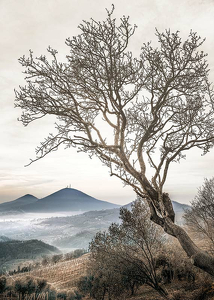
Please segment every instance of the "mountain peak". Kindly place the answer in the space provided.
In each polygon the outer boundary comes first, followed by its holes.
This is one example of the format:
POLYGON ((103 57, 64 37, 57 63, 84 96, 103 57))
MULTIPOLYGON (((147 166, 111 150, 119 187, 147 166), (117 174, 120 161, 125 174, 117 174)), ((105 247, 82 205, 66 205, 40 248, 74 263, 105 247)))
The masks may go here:
MULTIPOLYGON (((86 198, 95 199, 95 198, 79 190, 73 188, 69 188, 67 187, 62 189, 61 189, 39 200, 40 201, 44 201, 46 198, 47 200, 49 199, 53 200, 54 198, 57 199, 61 198, 60 199, 65 198, 69 201, 74 201, 75 199, 78 200, 78 199, 83 197, 86 198)), ((100 201, 102 200, 97 200, 97 199, 95 200, 100 201)))
POLYGON ((26 198, 34 198, 38 199, 38 198, 31 194, 25 194, 25 195, 17 199, 23 198, 21 199, 26 198))
POLYGON ((0 212, 11 210, 11 211, 15 210, 16 211, 22 209, 27 204, 31 204, 37 201, 39 199, 34 196, 30 194, 26 194, 26 195, 20 197, 12 201, 6 202, 0 204, 0 212))

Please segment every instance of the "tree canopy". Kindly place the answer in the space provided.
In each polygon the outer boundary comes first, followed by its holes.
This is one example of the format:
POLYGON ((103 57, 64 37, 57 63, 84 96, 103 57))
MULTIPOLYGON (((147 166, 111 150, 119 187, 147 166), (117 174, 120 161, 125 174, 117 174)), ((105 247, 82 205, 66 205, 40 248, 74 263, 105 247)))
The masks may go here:
POLYGON ((146 179, 146 168, 147 162, 154 170, 152 184, 156 190, 162 192, 170 162, 181 159, 186 151, 193 147, 200 147, 205 154, 213 145, 213 103, 212 92, 208 78, 208 65, 205 59, 206 54, 197 50, 204 42, 196 33, 191 31, 187 40, 183 42, 179 36, 179 32, 171 33, 169 29, 162 33, 155 31, 160 46, 156 48, 152 47, 151 43, 144 44, 139 58, 135 58, 131 52, 127 49, 129 41, 135 31, 136 27, 131 25, 128 17, 122 17, 118 26, 112 16, 113 11, 108 13, 107 21, 99 22, 92 20, 88 22, 84 21, 79 27, 81 34, 65 41, 70 50, 66 63, 59 63, 57 57, 57 51, 49 47, 48 51, 52 58, 51 63, 44 54, 35 59, 31 50, 29 58, 23 57, 18 60, 25 69, 27 85, 16 91, 16 106, 21 107, 23 111, 22 120, 25 125, 48 114, 56 115, 59 121, 57 128, 59 132, 55 135, 50 135, 37 150, 38 158, 42 157, 51 151, 56 149, 62 143, 69 147, 74 146, 80 151, 88 151, 91 155, 96 154, 105 164, 111 168, 111 174, 119 177, 125 182, 132 185, 135 190, 143 193, 141 182, 146 179), (106 132, 101 130, 108 125, 110 134, 106 136, 106 132))
POLYGON ((205 53, 199 50, 204 41, 197 33, 190 31, 188 38, 183 41, 178 32, 172 32, 168 30, 162 33, 156 30, 156 36, 159 47, 153 47, 151 43, 144 43, 139 57, 135 57, 128 47, 131 37, 135 34, 136 26, 130 24, 129 17, 123 16, 118 23, 113 16, 114 6, 111 11, 107 11, 107 19, 103 22, 92 19, 79 25, 80 35, 65 40, 70 51, 65 62, 58 62, 57 51, 49 47, 48 52, 52 60, 43 55, 35 58, 31 50, 28 58, 24 56, 18 60, 25 69, 26 79, 26 85, 21 87, 16 92, 16 106, 21 108, 23 112, 21 119, 24 125, 48 115, 55 115, 58 120, 56 134, 50 134, 46 139, 36 150, 37 156, 35 160, 40 159, 63 144, 67 147, 75 147, 80 151, 86 152, 91 156, 96 155, 110 170, 110 174, 118 177, 126 184, 130 185, 139 196, 146 198, 150 207, 151 219, 164 228, 166 232, 178 238, 185 251, 192 257, 199 254, 198 249, 185 233, 174 222, 174 213, 171 201, 168 194, 163 191, 170 164, 185 157, 186 151, 196 147, 201 149, 205 155, 213 145, 214 136, 213 131, 214 120, 213 99, 213 91, 208 78, 209 71, 205 53), (148 178, 148 168, 153 170, 152 176, 148 178))

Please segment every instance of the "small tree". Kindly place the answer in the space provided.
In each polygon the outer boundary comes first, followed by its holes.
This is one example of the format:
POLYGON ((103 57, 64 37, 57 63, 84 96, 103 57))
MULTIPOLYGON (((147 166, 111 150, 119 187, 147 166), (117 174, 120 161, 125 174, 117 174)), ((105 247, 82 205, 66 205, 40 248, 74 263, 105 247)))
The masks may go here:
POLYGON ((42 259, 41 263, 43 266, 47 266, 50 262, 50 258, 48 256, 44 256, 42 259))
POLYGON ((203 186, 199 189, 197 194, 195 198, 191 203, 192 207, 184 213, 184 217, 187 225, 191 232, 193 232, 198 237, 202 237, 207 243, 208 248, 212 253, 214 249, 214 177, 210 179, 205 179, 203 186))
POLYGON ((7 286, 7 284, 6 277, 0 277, 0 294, 4 292, 6 290, 7 286))
POLYGON ((71 300, 81 300, 83 298, 81 294, 77 291, 75 290, 73 294, 73 292, 70 294, 68 294, 68 298, 66 299, 71 300))
POLYGON ((92 269, 90 270, 89 275, 81 278, 80 279, 78 283, 78 288, 83 295, 88 295, 93 299, 99 300, 103 300, 107 297, 108 299, 117 298, 126 292, 126 287, 124 283, 120 274, 116 273, 115 272, 111 265, 110 265, 108 269, 107 268, 107 267, 104 263, 99 265, 101 268, 98 267, 98 264, 95 263, 92 269))
POLYGON ((24 299, 24 296, 27 294, 32 294, 34 293, 35 297, 34 295, 35 300, 38 299, 39 295, 47 288, 47 281, 43 279, 39 279, 35 280, 32 278, 28 276, 27 277, 23 279, 19 279, 15 281, 14 286, 14 290, 19 293, 19 298, 24 299))
POLYGON ((206 59, 206 54, 199 50, 204 41, 195 32, 191 31, 188 38, 183 42, 180 37, 178 31, 173 33, 169 29, 162 33, 156 30, 156 36, 159 43, 159 48, 152 47, 151 43, 143 44, 140 57, 135 58, 127 48, 131 37, 135 34, 136 26, 131 25, 128 17, 123 16, 118 26, 113 16, 113 11, 107 11, 107 19, 102 22, 92 20, 83 22, 79 27, 81 32, 78 36, 65 40, 71 52, 67 55, 67 62, 59 63, 57 56, 57 51, 49 47, 47 52, 53 58, 50 62, 45 55, 35 58, 31 50, 28 59, 24 56, 18 60, 25 69, 27 85, 20 88, 16 93, 16 106, 21 108, 23 112, 21 119, 24 125, 48 115, 55 115, 59 121, 56 125, 57 133, 49 135, 36 151, 37 155, 34 161, 46 156, 50 152, 56 150, 62 143, 67 147, 75 147, 80 151, 87 152, 91 156, 96 155, 110 170, 111 175, 117 176, 126 184, 132 187, 139 196, 146 199, 150 208, 151 219, 169 234, 177 238, 185 251, 195 265, 214 276, 214 259, 205 252, 199 249, 183 229, 174 223, 174 213, 170 196, 163 190, 171 163, 180 161, 185 156, 185 152, 197 146, 205 155, 213 145, 214 138, 213 129, 214 125, 213 92, 208 79, 208 65, 206 59), (153 170, 153 174, 148 178, 148 167, 153 170))
POLYGON ((90 245, 93 260, 92 263, 92 269, 97 278, 106 278, 105 283, 107 292, 117 293, 115 286, 117 284, 122 288, 118 290, 118 294, 128 288, 133 294, 135 286, 140 285, 144 283, 150 286, 160 293, 162 296, 166 296, 167 292, 159 285, 158 278, 156 271, 156 259, 163 246, 163 239, 159 229, 150 221, 148 208, 140 201, 136 201, 132 207, 132 211, 122 208, 120 212, 121 224, 113 224, 109 227, 108 232, 102 233, 98 233, 90 245))
POLYGON ((61 299, 66 300, 67 299, 67 295, 66 291, 62 292, 57 293, 57 299, 61 299))
POLYGON ((28 292, 28 287, 26 282, 22 282, 21 280, 16 280, 14 284, 14 289, 19 295, 19 299, 24 299, 25 294, 28 292))
POLYGON ((89 294, 91 298, 93 294, 94 280, 94 276, 92 275, 88 275, 90 276, 83 276, 79 279, 78 284, 78 289, 84 294, 82 295, 86 295, 89 294))
POLYGON ((52 263, 56 264, 57 263, 61 260, 62 260, 63 256, 64 255, 58 254, 54 255, 53 255, 51 259, 52 263))
POLYGON ((48 289, 47 282, 45 279, 37 279, 35 291, 35 299, 39 298, 39 295, 47 289, 48 289))

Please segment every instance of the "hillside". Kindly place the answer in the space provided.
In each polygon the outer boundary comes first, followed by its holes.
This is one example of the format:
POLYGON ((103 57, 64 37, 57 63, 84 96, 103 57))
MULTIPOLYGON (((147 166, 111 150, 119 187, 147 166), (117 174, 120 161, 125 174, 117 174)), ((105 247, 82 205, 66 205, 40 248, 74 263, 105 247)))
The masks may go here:
POLYGON ((87 267, 87 263, 89 259, 89 254, 86 254, 76 259, 65 261, 61 261, 56 263, 49 266, 43 266, 37 269, 31 271, 27 273, 17 274, 13 275, 8 278, 9 283, 13 283, 14 280, 25 278, 26 276, 30 276, 34 278, 42 278, 46 280, 50 286, 59 291, 64 289, 69 290, 75 289, 78 281, 81 276, 84 276, 87 267))
MULTIPOLYGON (((70 260, 60 261, 56 263, 45 266, 41 266, 27 272, 14 274, 10 275, 6 275, 8 286, 12 286, 16 281, 25 282, 31 278, 32 280, 40 279, 46 279, 48 286, 48 290, 54 290, 58 293, 62 293, 62 295, 67 292, 68 296, 69 295, 79 288, 77 287, 79 279, 87 274, 87 268, 90 262, 90 254, 86 254, 78 258, 70 260)), ((213 288, 209 289, 209 284, 203 287, 203 283, 210 282, 207 278, 202 282, 203 278, 199 277, 195 282, 191 282, 184 279, 182 280, 173 280, 169 283, 161 283, 169 293, 171 295, 166 299, 193 300, 200 299, 213 300, 213 288), (172 297, 173 294, 176 298, 172 297)), ((144 284, 135 291, 135 295, 127 293, 116 299, 139 300, 162 300, 167 298, 160 297, 160 294, 151 287, 145 284, 144 284)), ((46 291, 40 293, 40 297, 37 299, 49 299, 48 294, 46 291)), ((81 298, 71 298, 74 299, 92 299, 88 296, 81 298)), ((7 299, 6 294, 0 299, 7 299)), ((64 299, 66 298, 51 298, 50 299, 64 299)), ((18 299, 19 294, 16 294, 17 298, 18 299)), ((30 299, 34 299, 33 297, 29 298, 30 299)))
POLYGON ((119 215, 119 207, 114 209, 105 210, 97 211, 90 211, 83 214, 69 217, 61 218, 54 218, 48 219, 41 224, 45 224, 49 226, 49 228, 53 226, 56 227, 60 226, 62 228, 67 228, 64 231, 64 236, 61 235, 51 242, 57 247, 70 249, 68 248, 82 248, 87 249, 90 242, 97 232, 107 230, 110 225, 114 222, 120 222, 119 215))
POLYGON ((0 242, 0 262, 4 262, 17 259, 34 259, 40 257, 44 255, 52 255, 56 253, 60 253, 60 251, 55 247, 38 240, 30 240, 24 241, 14 240, 10 240, 8 241, 4 241, 0 242))
MULTIPOLYGON (((76 259, 60 261, 55 264, 51 264, 47 266, 40 266, 40 267, 25 273, 20 273, 6 276, 8 284, 11 285, 18 280, 23 281, 28 278, 37 279, 45 279, 49 286, 49 290, 54 290, 58 293, 62 292, 63 293, 67 292, 69 293, 73 292, 78 289, 77 286, 79 279, 87 274, 87 267, 90 262, 90 254, 86 254, 76 259)), ((128 293, 122 296, 121 299, 134 300, 159 300, 166 299, 161 297, 154 289, 145 284, 143 284, 135 293, 134 297, 128 293)), ((172 282, 164 285, 168 292, 174 295, 178 293, 174 291, 181 291, 181 295, 184 291, 188 291, 190 295, 192 291, 196 290, 200 291, 201 284, 200 280, 195 283, 186 282, 185 280, 179 281, 174 279, 172 282)), ((198 298, 181 297, 183 296, 175 298, 181 300, 196 299, 200 299, 198 298)), ((42 292, 39 299, 46 299, 47 296, 45 292, 42 292)), ((208 300, 214 299, 212 294, 208 297, 205 298, 208 300)), ((86 296, 83 299, 92 299, 86 296)), ((170 299, 176 299, 171 297, 170 297, 170 299)), ((82 298, 74 298, 76 299, 80 299, 82 298)))
MULTIPOLYGON (((113 208, 115 209, 110 209, 98 211, 91 211, 81 214, 73 216, 50 218, 43 221, 38 225, 43 225, 51 231, 51 229, 56 233, 55 238, 50 242, 54 245, 62 249, 77 248, 82 248, 87 249, 90 242, 97 232, 107 230, 110 225, 114 222, 119 223, 120 221, 119 214, 120 208, 113 208), (58 233, 62 232, 63 230, 63 235, 58 233)), ((188 205, 184 205, 176 202, 172 202, 174 207, 176 215, 176 221, 181 224, 183 223, 182 216, 185 208, 189 207, 188 205)), ((131 203, 124 206, 128 209, 131 209, 131 203)))
POLYGON ((11 241, 11 239, 5 236, 0 236, 0 242, 6 242, 11 241))
POLYGON ((96 199, 78 190, 70 188, 66 188, 58 191, 48 196, 41 199, 37 199, 37 198, 31 195, 26 195, 13 201, 0 204, 0 211, 17 210, 21 209, 25 212, 43 212, 41 213, 50 212, 56 212, 83 211, 108 209, 116 207, 119 207, 119 205, 96 199))

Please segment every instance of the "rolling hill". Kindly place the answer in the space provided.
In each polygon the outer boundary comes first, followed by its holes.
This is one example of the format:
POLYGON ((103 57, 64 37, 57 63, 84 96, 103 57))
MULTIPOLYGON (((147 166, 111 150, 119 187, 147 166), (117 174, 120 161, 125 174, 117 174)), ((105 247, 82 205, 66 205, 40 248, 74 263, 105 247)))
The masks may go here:
POLYGON ((189 209, 192 207, 186 204, 182 204, 178 202, 174 201, 172 201, 173 206, 174 210, 176 213, 181 212, 182 212, 187 209, 189 209))
MULTIPOLYGON (((114 222, 116 223, 120 223, 119 213, 121 208, 115 208, 113 209, 109 209, 98 211, 91 211, 81 214, 73 216, 61 217, 54 217, 44 220, 39 224, 55 232, 55 238, 50 242, 55 246, 61 249, 78 248, 82 248, 87 249, 90 242, 97 232, 107 230, 110 225, 114 222), (65 234, 57 234, 57 232, 62 232, 65 234)), ((190 206, 176 202, 173 202, 173 206, 175 211, 176 217, 176 223, 183 224, 183 220, 182 217, 185 209, 190 208, 190 206)), ((131 203, 128 204, 123 207, 131 210, 131 203)))
POLYGON ((186 204, 182 204, 178 202, 174 201, 172 201, 174 212, 175 210, 175 222, 179 225, 184 225, 184 221, 183 216, 185 210, 187 210, 191 209, 191 206, 190 206, 186 204))
POLYGON ((62 253, 57 248, 41 241, 36 239, 23 241, 24 240, 16 240, 8 239, 5 237, 0 240, 0 272, 7 270, 13 270, 19 268, 17 267, 23 264, 23 263, 36 261, 34 259, 41 259, 45 255, 47 256, 62 253))
POLYGON ((87 249, 90 242, 97 232, 107 230, 110 225, 114 222, 120 223, 119 214, 119 208, 113 208, 115 209, 110 209, 98 211, 91 211, 81 214, 73 216, 52 218, 47 219, 41 222, 39 225, 43 225, 51 230, 51 228, 57 232, 62 232, 65 234, 55 235, 54 239, 50 242, 55 246, 61 249, 78 248, 82 248, 87 249))
POLYGON ((40 257, 43 255, 52 255, 56 253, 60 253, 60 251, 55 247, 38 240, 34 239, 36 240, 29 240, 25 241, 13 240, 4 241, 0 242, 0 260, 4 259, 5 261, 15 259, 23 259, 40 257))
POLYGON ((90 258, 90 254, 86 254, 80 257, 71 260, 56 262, 58 263, 48 265, 46 266, 42 266, 33 270, 28 273, 20 273, 9 276, 7 278, 9 284, 12 285, 15 280, 24 280, 27 276, 31 275, 31 278, 36 278, 45 279, 50 286, 58 291, 73 290, 77 289, 77 283, 80 277, 84 276, 86 273, 87 265, 90 258))
POLYGON ((5 236, 0 236, 0 242, 6 242, 11 241, 11 239, 5 236))
MULTIPOLYGON (((70 188, 65 188, 58 191, 43 198, 39 199, 32 195, 28 194, 21 197, 15 200, 9 202, 5 202, 0 204, 0 213, 9 212, 37 212, 35 213, 43 212, 41 213, 50 212, 73 212, 80 211, 85 212, 89 211, 118 208, 121 206, 105 201, 99 200, 84 193, 76 189, 70 188)), ((189 208, 190 206, 173 201, 173 206, 176 213, 181 212, 185 209, 189 208)), ((124 206, 130 207, 131 203, 124 206)))

